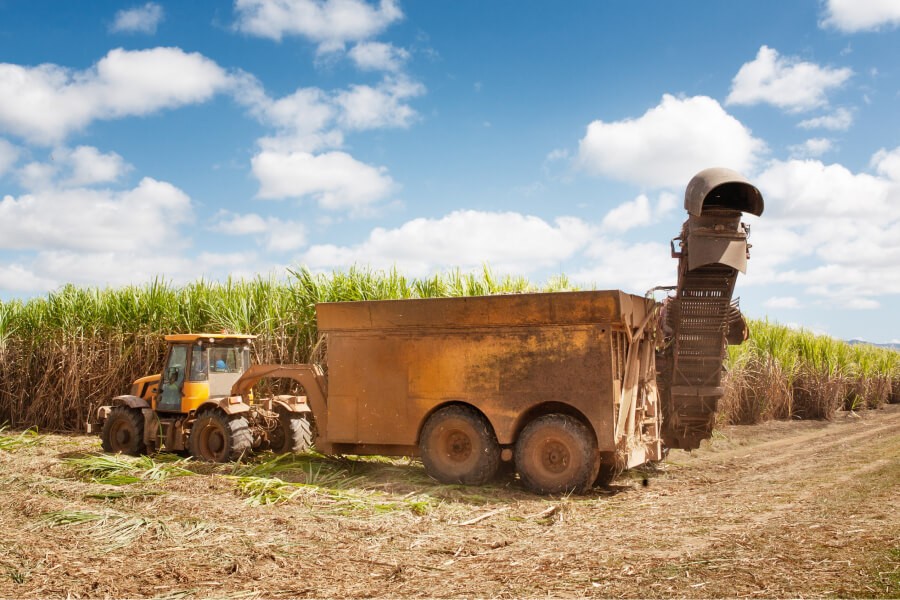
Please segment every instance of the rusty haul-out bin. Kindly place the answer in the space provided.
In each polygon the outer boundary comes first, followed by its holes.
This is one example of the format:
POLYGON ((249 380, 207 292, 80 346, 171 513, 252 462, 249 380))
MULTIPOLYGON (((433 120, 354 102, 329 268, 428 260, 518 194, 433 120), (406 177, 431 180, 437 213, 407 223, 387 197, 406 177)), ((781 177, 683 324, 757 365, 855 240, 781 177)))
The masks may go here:
POLYGON ((327 346, 327 418, 321 418, 313 405, 319 431, 316 446, 328 453, 421 456, 429 474, 442 482, 481 484, 493 478, 502 462, 513 461, 525 485, 542 493, 584 489, 594 484, 602 465, 604 473, 661 458, 653 341, 658 307, 654 301, 615 290, 430 299, 317 304, 318 329, 327 346))

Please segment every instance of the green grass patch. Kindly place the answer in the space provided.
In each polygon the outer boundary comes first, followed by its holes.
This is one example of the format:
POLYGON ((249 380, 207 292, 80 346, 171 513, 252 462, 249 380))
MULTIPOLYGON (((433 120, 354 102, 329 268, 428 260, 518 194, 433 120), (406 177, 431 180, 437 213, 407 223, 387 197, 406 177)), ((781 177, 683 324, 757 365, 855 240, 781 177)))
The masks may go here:
POLYGON ((37 428, 30 428, 21 432, 16 434, 6 433, 7 425, 0 425, 0 450, 8 452, 14 452, 20 449, 38 445, 41 441, 41 437, 37 432, 37 428))
POLYGON ((184 467, 191 459, 183 459, 177 456, 168 454, 159 454, 152 457, 148 456, 132 457, 121 455, 110 455, 102 454, 83 457, 68 458, 61 461, 67 466, 73 469, 80 478, 96 483, 119 486, 148 481, 153 482, 160 482, 170 478, 194 475, 193 471, 184 467))
POLYGON ((313 452, 301 454, 291 454, 263 457, 260 461, 236 466, 226 478, 233 482, 240 494, 245 495, 247 504, 254 507, 284 503, 296 500, 307 504, 324 506, 328 510, 342 514, 350 514, 360 511, 379 513, 407 511, 417 515, 425 514, 441 501, 427 495, 411 493, 400 497, 380 490, 376 480, 361 474, 353 474, 355 461, 344 459, 332 459, 313 452))

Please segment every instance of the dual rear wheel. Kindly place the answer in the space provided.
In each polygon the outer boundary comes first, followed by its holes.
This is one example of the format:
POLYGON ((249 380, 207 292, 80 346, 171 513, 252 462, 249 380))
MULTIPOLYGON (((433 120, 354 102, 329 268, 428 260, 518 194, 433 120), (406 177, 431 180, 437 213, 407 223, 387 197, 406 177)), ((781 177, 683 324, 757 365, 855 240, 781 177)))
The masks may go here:
MULTIPOLYGON (((596 441, 591 431, 579 420, 568 415, 555 413, 536 418, 523 429, 515 445, 515 466, 524 485, 534 493, 551 494, 588 491, 597 478, 600 462, 596 441)), ((427 473, 439 482, 478 485, 486 483, 495 477, 501 464, 500 455, 501 450, 493 430, 483 415, 472 407, 461 405, 452 405, 435 411, 426 422, 420 437, 420 452, 427 473)))

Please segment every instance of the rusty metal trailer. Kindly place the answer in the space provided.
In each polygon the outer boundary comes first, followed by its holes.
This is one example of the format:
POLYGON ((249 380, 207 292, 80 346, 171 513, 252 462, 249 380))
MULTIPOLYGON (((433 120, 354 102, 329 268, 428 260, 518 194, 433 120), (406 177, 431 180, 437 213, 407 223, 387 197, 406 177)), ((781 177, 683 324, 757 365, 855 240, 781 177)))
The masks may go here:
POLYGON ((264 377, 291 377, 302 384, 315 426, 315 447, 325 454, 374 454, 420 456, 429 474, 440 481, 480 485, 494 477, 502 462, 512 464, 526 487, 542 494, 588 489, 598 478, 620 469, 663 458, 667 448, 694 448, 711 435, 718 401, 724 392, 721 380, 726 343, 741 343, 747 336, 746 325, 732 297, 737 273, 746 270, 749 228, 740 222, 742 213, 762 214, 764 200, 757 189, 734 171, 711 168, 693 177, 684 197, 689 217, 672 246, 672 256, 678 259, 678 282, 665 302, 615 291, 520 294, 479 297, 329 303, 316 305, 319 333, 326 347, 325 371, 318 365, 259 365, 251 368, 233 387, 232 395, 244 395, 264 377))
MULTIPOLYGON (((654 362, 656 302, 615 290, 410 300, 331 303, 317 305, 318 328, 327 345, 327 394, 307 394, 317 424, 316 448, 328 454, 374 454, 421 456, 431 474, 443 481, 479 484, 491 480, 502 462, 513 461, 530 487, 546 492, 587 487, 595 482, 602 464, 628 466, 662 458, 654 362)), ((263 376, 278 376, 261 365, 250 370, 263 376)), ((279 366, 282 376, 305 367, 279 366)))

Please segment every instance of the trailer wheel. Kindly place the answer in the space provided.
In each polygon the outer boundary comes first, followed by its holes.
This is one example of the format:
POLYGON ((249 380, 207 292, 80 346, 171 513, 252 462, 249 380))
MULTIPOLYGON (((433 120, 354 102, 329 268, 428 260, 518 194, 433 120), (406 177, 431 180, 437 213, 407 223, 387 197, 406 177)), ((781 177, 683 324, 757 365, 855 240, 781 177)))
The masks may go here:
POLYGON ((479 412, 469 407, 455 405, 440 409, 430 416, 426 422, 420 438, 420 451, 427 474, 441 483, 459 483, 469 485, 481 485, 493 479, 498 469, 500 461, 500 449, 495 435, 490 425, 479 412))
POLYGON ((252 435, 246 418, 242 415, 230 416, 216 410, 201 412, 192 426, 189 441, 189 448, 191 455, 201 460, 212 462, 226 462, 230 460, 236 460, 249 453, 252 447, 252 435))
POLYGON ((515 450, 515 461, 521 480, 528 489, 538 494, 552 494, 574 492, 580 493, 589 490, 597 477, 600 463, 595 440, 588 428, 575 418, 561 414, 551 414, 537 418, 525 427, 517 440, 515 450))
POLYGON ((113 408, 103 424, 101 434, 102 448, 107 452, 121 453, 136 456, 145 453, 144 434, 144 418, 142 413, 139 409, 135 409, 125 406, 118 406, 113 408))
POLYGON ((278 410, 278 426, 269 433, 269 446, 272 452, 280 454, 287 453, 300 453, 310 448, 312 444, 312 424, 304 414, 278 410))

